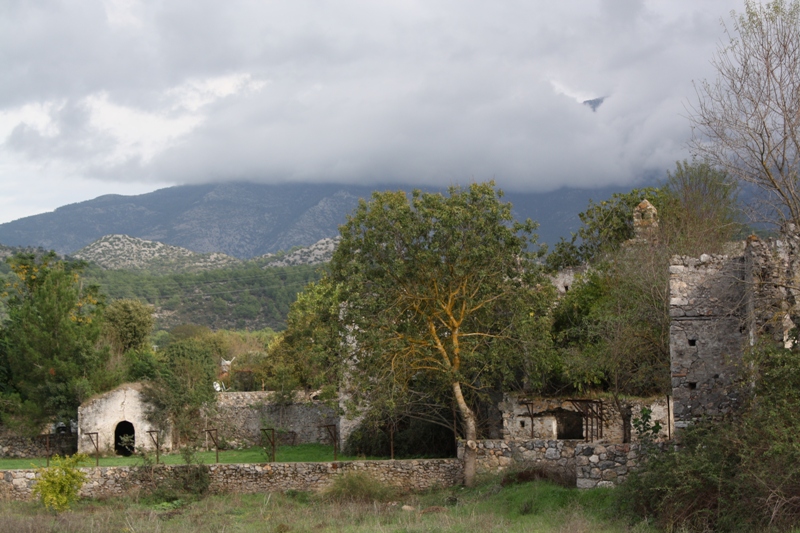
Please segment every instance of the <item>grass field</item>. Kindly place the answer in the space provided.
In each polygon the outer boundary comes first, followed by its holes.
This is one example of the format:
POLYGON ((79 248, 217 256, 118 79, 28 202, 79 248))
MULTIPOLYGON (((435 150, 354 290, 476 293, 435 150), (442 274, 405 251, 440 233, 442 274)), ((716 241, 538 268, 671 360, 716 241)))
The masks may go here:
MULTIPOLYGON (((302 444, 294 446, 282 446, 277 449, 276 456, 276 462, 325 462, 334 461, 333 446, 320 444, 302 444)), ((263 463, 267 461, 267 456, 262 448, 257 446, 242 450, 231 450, 219 451, 219 463, 263 463)), ((27 469, 46 465, 46 458, 26 459, 19 459, 1 458, 0 463, 0 470, 19 469, 27 469)), ((99 466, 133 466, 142 464, 142 459, 134 455, 129 457, 114 456, 100 457, 99 466)), ((183 464, 184 460, 178 452, 167 455, 161 455, 160 462, 167 464, 183 464)), ((214 450, 198 452, 197 457, 203 464, 213 464, 216 459, 214 450)), ((363 459, 339 454, 337 459, 341 461, 363 459)), ((83 466, 95 466, 95 458, 91 457, 83 466)), ((155 454, 151 457, 155 460, 155 454)))
POLYGON ((629 524, 617 517, 613 489, 576 490, 541 481, 503 486, 496 477, 472 489, 457 487, 416 495, 393 495, 380 501, 353 502, 320 495, 293 492, 265 494, 212 496, 188 502, 148 503, 146 497, 79 502, 72 510, 56 515, 46 511, 36 502, 0 502, 0 531, 38 533, 53 532, 134 533, 169 532, 223 532, 228 533, 273 532, 281 533, 300 532, 390 532, 394 533, 451 532, 632 533, 654 533, 648 524, 629 524), (407 505, 414 510, 403 510, 407 505))

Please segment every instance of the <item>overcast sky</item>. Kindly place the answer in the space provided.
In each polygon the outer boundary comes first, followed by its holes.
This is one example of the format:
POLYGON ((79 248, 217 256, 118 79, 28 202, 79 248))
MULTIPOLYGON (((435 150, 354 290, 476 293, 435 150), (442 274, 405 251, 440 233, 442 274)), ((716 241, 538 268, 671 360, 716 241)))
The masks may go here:
POLYGON ((645 175, 662 174, 687 155, 685 143, 690 133, 685 107, 694 98, 693 80, 715 77, 709 61, 724 36, 720 22, 743 8, 742 0, 492 0, 360 0, 1 0, 0 17, 0 223, 103 194, 136 194, 171 185, 229 180, 279 181, 396 182, 443 185, 494 178, 507 190, 550 190, 563 186, 633 185, 645 175), (605 96, 605 101, 594 111, 582 101, 605 96))

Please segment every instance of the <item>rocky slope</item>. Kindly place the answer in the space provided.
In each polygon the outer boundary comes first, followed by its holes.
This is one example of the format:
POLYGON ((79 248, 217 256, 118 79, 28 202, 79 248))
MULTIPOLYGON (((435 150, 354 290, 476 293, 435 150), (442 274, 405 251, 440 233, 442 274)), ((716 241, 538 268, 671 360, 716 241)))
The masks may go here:
POLYGON ((61 207, 52 212, 25 218, 0 225, 0 243, 7 245, 39 246, 62 253, 73 253, 106 235, 121 234, 180 247, 199 253, 219 252, 242 260, 299 246, 308 246, 321 239, 337 236, 339 225, 356 205, 359 197, 368 196, 372 188, 331 185, 262 185, 242 183, 172 187, 137 196, 107 195, 88 201, 61 207))
POLYGON ((183 248, 123 235, 107 235, 74 253, 73 257, 97 264, 105 269, 120 270, 144 270, 166 272, 192 271, 207 270, 233 266, 243 263, 239 260, 221 253, 199 254, 183 248))
POLYGON ((265 268, 272 267, 280 267, 302 265, 311 265, 329 262, 340 239, 340 237, 323 239, 310 246, 293 250, 285 254, 278 255, 268 254, 258 259, 267 261, 265 268))
MULTIPOLYGON (((241 266, 253 263, 263 268, 321 264, 330 261, 339 237, 323 239, 307 247, 300 247, 287 252, 263 255, 248 262, 220 253, 200 254, 184 248, 124 235, 109 235, 101 238, 75 253, 72 257, 93 263, 107 270, 140 270, 155 274, 204 271, 241 266)), ((14 249, 0 245, 0 258, 7 249, 9 256, 14 249)))

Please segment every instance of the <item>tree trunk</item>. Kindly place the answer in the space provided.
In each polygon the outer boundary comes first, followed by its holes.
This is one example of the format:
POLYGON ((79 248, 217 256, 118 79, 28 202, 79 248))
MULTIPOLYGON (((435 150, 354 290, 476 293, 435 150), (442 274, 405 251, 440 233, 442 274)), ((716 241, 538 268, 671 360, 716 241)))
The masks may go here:
POLYGON ((464 468, 464 482, 465 486, 470 487, 474 486, 476 473, 477 447, 476 441, 477 437, 477 432, 475 415, 466 402, 463 396, 459 382, 454 382, 453 385, 454 396, 464 423, 464 431, 465 441, 463 458, 464 468))
POLYGON ((390 422, 390 456, 391 460, 394 460, 394 432, 395 426, 394 422, 390 422))

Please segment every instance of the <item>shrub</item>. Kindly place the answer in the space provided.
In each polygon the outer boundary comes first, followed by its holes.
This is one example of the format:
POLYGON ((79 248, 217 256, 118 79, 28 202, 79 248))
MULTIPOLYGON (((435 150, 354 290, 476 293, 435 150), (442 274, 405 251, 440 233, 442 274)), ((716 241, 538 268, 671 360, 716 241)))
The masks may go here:
POLYGON ((397 494, 397 490, 384 484, 363 472, 348 472, 335 478, 333 483, 324 494, 328 499, 341 502, 366 502, 385 501, 391 499, 397 494))
POLYGON ((38 469, 38 480, 33 490, 33 494, 39 497, 46 508, 59 512, 67 509, 77 500, 80 489, 87 478, 86 474, 77 469, 81 462, 87 460, 87 456, 83 454, 76 454, 70 457, 53 456, 52 466, 38 469))
POLYGON ((142 498, 143 503, 158 504, 188 501, 207 493, 211 482, 209 468, 200 462, 197 456, 197 449, 191 446, 187 446, 181 449, 181 454, 186 464, 181 466, 176 466, 166 472, 171 472, 171 476, 164 482, 158 482, 155 473, 155 467, 152 457, 140 449, 141 463, 134 474, 135 478, 141 485, 145 492, 142 498))
POLYGON ((184 467, 176 471, 176 476, 174 480, 174 489, 194 496, 200 496, 205 494, 208 490, 211 481, 208 467, 200 462, 197 456, 197 449, 192 446, 187 446, 181 449, 181 453, 182 457, 186 463, 184 467))
POLYGON ((678 448, 660 453, 651 452, 642 469, 633 475, 619 490, 620 501, 636 514, 654 518, 666 530, 682 528, 692 531, 786 531, 800 522, 800 443, 796 437, 800 432, 800 352, 778 348, 762 348, 751 355, 746 367, 755 369, 754 375, 746 376, 746 382, 754 385, 739 412, 727 420, 699 422, 682 432, 678 448))

